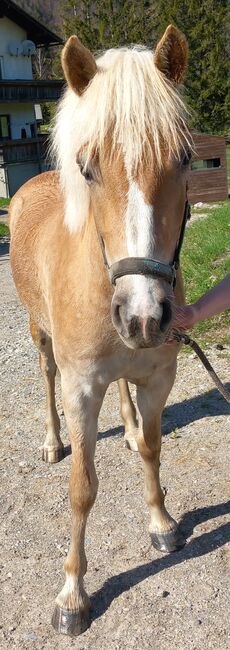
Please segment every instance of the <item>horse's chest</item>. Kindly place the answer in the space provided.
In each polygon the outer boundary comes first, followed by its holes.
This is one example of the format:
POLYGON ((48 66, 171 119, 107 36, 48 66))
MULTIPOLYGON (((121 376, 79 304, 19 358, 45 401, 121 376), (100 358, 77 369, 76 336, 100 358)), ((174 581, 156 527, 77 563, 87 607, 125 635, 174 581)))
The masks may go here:
POLYGON ((132 352, 128 350, 122 355, 114 355, 108 363, 107 370, 110 376, 108 380, 113 381, 122 377, 128 380, 129 382, 140 385, 145 383, 148 378, 158 374, 160 378, 160 373, 168 370, 175 362, 177 354, 177 350, 175 346, 171 346, 161 346, 160 348, 152 349, 145 349, 132 352))

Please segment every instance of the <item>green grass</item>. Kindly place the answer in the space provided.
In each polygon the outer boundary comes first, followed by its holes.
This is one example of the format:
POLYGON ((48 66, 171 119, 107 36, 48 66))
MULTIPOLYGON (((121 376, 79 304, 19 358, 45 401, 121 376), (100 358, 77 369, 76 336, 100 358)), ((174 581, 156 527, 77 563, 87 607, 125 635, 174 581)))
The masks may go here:
POLYGON ((49 124, 41 124, 39 128, 39 132, 42 134, 44 134, 49 133, 50 129, 51 128, 49 124))
MULTIPOLYGON (((186 302, 193 303, 228 274, 230 273, 230 202, 226 201, 217 208, 212 210, 206 218, 198 220, 192 224, 187 229, 181 258, 186 294, 186 302)), ((211 319, 198 323, 193 329, 194 338, 209 342, 215 339, 217 329, 218 331, 218 341, 230 343, 229 324, 229 314, 224 313, 211 319)))
POLYGON ((9 205, 10 201, 10 199, 4 198, 0 198, 0 208, 4 207, 9 205))
POLYGON ((0 237, 7 236, 9 235, 9 229, 7 225, 2 223, 0 223, 0 237))

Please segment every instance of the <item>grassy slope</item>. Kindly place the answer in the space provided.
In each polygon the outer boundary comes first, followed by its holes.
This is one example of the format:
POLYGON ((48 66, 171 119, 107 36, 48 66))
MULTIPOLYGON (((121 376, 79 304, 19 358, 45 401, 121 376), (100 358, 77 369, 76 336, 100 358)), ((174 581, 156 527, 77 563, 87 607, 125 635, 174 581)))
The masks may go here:
MULTIPOLYGON (((185 284, 187 302, 194 302, 205 292, 220 281, 224 276, 230 273, 230 204, 227 200, 223 205, 218 208, 211 210, 208 217, 198 220, 189 226, 186 233, 182 254, 182 265, 185 284)), ((229 325, 229 314, 225 313, 208 320, 197 324, 193 331, 194 336, 207 341, 216 340, 218 331, 218 339, 225 343, 230 342, 229 325)))

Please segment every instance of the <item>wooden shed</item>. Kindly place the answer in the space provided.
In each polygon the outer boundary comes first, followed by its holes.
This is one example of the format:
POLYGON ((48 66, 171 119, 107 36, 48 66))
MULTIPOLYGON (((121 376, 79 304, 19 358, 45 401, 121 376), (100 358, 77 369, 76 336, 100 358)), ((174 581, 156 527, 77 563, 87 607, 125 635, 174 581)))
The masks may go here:
POLYGON ((193 136, 195 153, 192 158, 190 175, 189 176, 189 199, 191 203, 225 200, 228 196, 227 160, 226 159, 226 141, 224 136, 218 136, 210 134, 193 132, 193 136))

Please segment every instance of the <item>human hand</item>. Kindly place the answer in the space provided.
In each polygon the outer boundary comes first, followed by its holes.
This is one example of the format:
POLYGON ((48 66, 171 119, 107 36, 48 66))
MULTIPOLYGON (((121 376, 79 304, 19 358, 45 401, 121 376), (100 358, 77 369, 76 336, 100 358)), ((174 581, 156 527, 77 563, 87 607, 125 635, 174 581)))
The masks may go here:
POLYGON ((181 306, 175 305, 174 308, 173 317, 171 327, 176 330, 182 330, 191 329, 194 325, 196 321, 196 310, 194 305, 189 305, 181 306))

